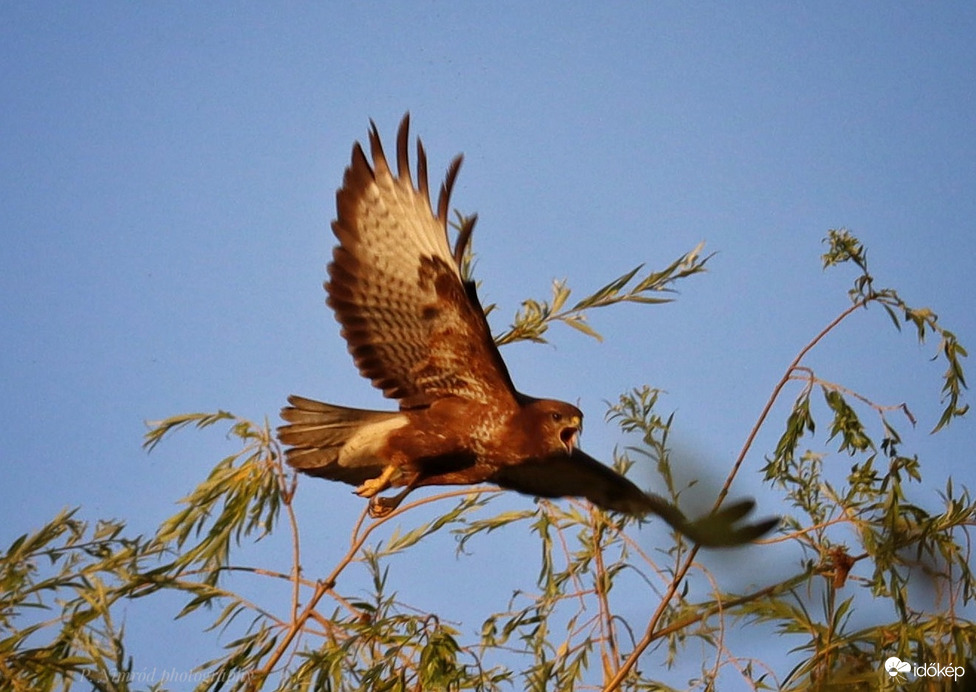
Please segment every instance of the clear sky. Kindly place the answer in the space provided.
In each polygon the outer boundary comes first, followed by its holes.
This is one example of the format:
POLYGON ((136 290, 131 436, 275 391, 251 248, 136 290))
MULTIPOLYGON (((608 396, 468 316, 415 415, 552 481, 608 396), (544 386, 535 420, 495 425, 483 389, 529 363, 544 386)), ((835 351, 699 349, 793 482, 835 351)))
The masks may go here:
MULTIPOLYGON (((389 406, 353 368, 321 290, 329 255, 334 198, 354 140, 364 138, 371 117, 390 144, 405 110, 428 149, 432 185, 458 151, 466 154, 453 204, 481 216, 475 239, 483 302, 499 304, 492 326, 500 331, 524 297, 546 297, 552 278, 566 278, 581 296, 639 263, 661 268, 702 240, 715 255, 708 274, 683 283, 678 301, 665 307, 626 306, 593 314, 592 323, 607 339, 601 344, 559 326, 549 334, 555 346, 513 346, 503 351, 520 390, 579 402, 588 417, 583 447, 603 459, 624 439, 602 419, 606 401, 644 382, 667 390, 663 411, 676 410, 679 443, 721 471, 736 454, 775 381, 800 347, 846 305, 851 270, 821 271, 821 240, 829 228, 849 227, 865 242, 878 284, 896 287, 910 304, 933 307, 966 346, 976 344, 976 6, 966 3, 378 3, 38 3, 0 5, 0 373, 3 421, 0 546, 68 506, 83 505, 83 518, 126 517, 136 531, 149 532, 229 449, 220 435, 183 434, 148 457, 140 448, 146 421, 184 412, 226 409, 246 417, 274 420, 288 393, 365 407, 389 406)), ((848 324, 815 357, 822 374, 892 404, 907 402, 920 421, 907 443, 926 461, 931 500, 947 474, 972 486, 973 424, 966 419, 933 440, 926 435, 938 419, 941 364, 928 363, 935 344, 919 349, 909 331, 898 335, 879 309, 848 324)), ((361 504, 344 486, 308 483, 299 501, 310 525, 322 526, 321 568, 345 540, 361 504)), ((429 607, 454 600, 448 587, 405 559, 404 598, 429 607)), ((132 608, 132 629, 150 632, 177 611, 132 608)), ((753 472, 781 429, 778 419, 751 456, 753 472)), ((464 572, 449 546, 422 554, 464 572)), ((503 561, 536 559, 531 548, 513 544, 503 561)), ((739 494, 761 493, 755 473, 744 478, 739 494)))

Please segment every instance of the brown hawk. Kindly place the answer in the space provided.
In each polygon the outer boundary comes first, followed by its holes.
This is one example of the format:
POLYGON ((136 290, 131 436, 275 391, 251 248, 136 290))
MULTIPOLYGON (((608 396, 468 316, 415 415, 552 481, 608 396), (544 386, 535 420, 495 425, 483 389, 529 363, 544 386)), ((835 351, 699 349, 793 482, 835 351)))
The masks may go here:
POLYGON ((336 197, 337 218, 331 226, 338 242, 328 269, 327 304, 333 309, 356 366, 385 396, 399 401, 399 411, 378 411, 349 408, 292 396, 280 415, 289 424, 278 428, 279 438, 287 449, 287 463, 305 474, 356 485, 356 494, 370 499, 370 514, 376 518, 394 510, 411 490, 420 486, 491 483, 526 494, 548 498, 582 496, 603 509, 638 516, 654 513, 701 545, 732 545, 750 541, 774 527, 775 519, 737 528, 731 526, 752 509, 753 501, 740 502, 691 523, 671 502, 643 491, 620 474, 585 454, 576 445, 584 415, 574 404, 530 397, 517 391, 494 342, 473 282, 463 280, 460 267, 474 221, 462 228, 452 253, 447 234, 450 193, 461 163, 460 155, 450 165, 434 211, 430 204, 425 150, 417 140, 417 181, 413 181, 408 159, 408 116, 404 116, 397 135, 396 174, 391 170, 374 123, 369 134, 372 165, 358 142, 353 146, 352 159, 336 197), (394 486, 404 490, 387 498, 378 494, 394 486))

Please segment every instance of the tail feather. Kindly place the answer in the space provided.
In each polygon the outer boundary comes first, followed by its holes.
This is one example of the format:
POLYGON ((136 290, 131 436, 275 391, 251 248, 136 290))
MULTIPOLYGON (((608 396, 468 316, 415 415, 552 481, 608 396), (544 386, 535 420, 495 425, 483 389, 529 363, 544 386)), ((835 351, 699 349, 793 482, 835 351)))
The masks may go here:
POLYGON ((277 428, 278 437, 281 443, 289 447, 286 451, 286 461, 292 467, 306 474, 358 485, 367 479, 378 475, 383 468, 379 459, 376 466, 362 465, 348 468, 339 464, 339 454, 346 442, 365 425, 384 421, 400 415, 395 412, 387 412, 358 409, 333 405, 293 395, 288 398, 290 406, 283 408, 280 415, 288 424, 277 428))

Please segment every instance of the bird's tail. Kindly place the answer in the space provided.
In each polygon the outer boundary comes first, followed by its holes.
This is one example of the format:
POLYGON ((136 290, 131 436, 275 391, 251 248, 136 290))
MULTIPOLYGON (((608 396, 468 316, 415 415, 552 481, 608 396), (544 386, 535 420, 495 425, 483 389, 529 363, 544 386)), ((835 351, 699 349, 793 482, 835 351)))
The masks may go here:
POLYGON ((288 424, 277 428, 278 438, 282 444, 289 447, 286 451, 286 461, 293 468, 307 474, 354 484, 359 484, 378 473, 382 466, 375 468, 365 465, 347 467, 339 464, 339 454, 346 442, 364 426, 389 420, 400 415, 395 412, 374 411, 337 406, 293 395, 288 400, 290 405, 282 409, 281 416, 288 424))

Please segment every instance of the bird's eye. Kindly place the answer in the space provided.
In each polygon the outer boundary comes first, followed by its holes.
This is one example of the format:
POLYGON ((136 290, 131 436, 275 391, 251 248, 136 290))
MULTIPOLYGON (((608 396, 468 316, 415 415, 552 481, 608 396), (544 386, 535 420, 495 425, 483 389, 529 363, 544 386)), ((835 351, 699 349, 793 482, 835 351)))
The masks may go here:
POLYGON ((561 414, 557 412, 553 412, 551 415, 553 421, 559 423, 562 419, 562 414, 561 414))

